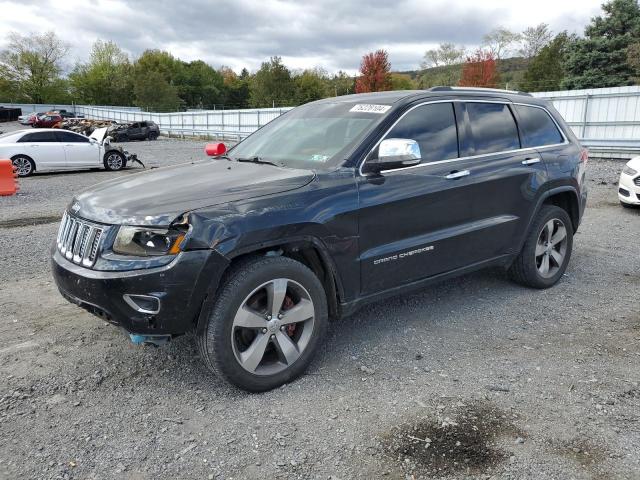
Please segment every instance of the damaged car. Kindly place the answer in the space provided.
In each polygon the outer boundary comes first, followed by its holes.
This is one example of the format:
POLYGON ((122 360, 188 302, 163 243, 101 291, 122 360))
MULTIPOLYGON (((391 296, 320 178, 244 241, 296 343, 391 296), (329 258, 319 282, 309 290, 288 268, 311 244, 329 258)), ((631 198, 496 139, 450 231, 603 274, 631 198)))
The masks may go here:
POLYGON ((63 297, 127 331, 134 342, 159 345, 188 332, 194 332, 201 359, 211 371, 246 391, 265 391, 291 381, 303 373, 322 344, 329 320, 348 316, 364 304, 432 285, 438 281, 488 267, 503 267, 516 282, 531 288, 549 288, 561 280, 571 256, 573 233, 578 229, 586 204, 585 174, 588 155, 556 110, 545 101, 523 93, 500 90, 439 87, 423 91, 400 91, 340 96, 300 106, 278 117, 226 152, 224 144, 209 145, 206 152, 215 158, 163 168, 102 183, 75 196, 68 205, 52 248, 52 273, 63 297))
POLYGON ((116 142, 125 142, 135 140, 156 140, 160 134, 159 126, 154 121, 141 121, 125 124, 119 124, 111 126, 110 134, 116 142))
POLYGON ((0 158, 7 158, 11 159, 20 177, 27 177, 36 172, 85 169, 102 167, 108 170, 115 171, 124 169, 132 157, 120 147, 113 146, 110 142, 110 137, 106 136, 108 128, 94 130, 90 138, 67 130, 53 129, 22 130, 6 133, 0 137, 0 158))

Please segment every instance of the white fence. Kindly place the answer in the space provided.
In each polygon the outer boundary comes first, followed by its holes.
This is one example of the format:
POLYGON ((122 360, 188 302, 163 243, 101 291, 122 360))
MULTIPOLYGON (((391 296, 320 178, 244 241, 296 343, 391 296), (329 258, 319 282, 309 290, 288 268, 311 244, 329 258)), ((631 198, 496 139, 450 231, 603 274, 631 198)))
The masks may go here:
MULTIPOLYGON (((73 104, 49 104, 5 103, 0 102, 0 105, 8 108, 19 108, 22 110, 22 114, 28 114, 34 112, 46 112, 56 110, 62 110, 62 109, 73 112, 79 107, 73 104)), ((112 109, 117 109, 131 111, 141 111, 140 107, 129 107, 109 106, 105 106, 101 108, 112 109)))
MULTIPOLYGON (((627 158, 640 153, 640 86, 533 93, 534 96, 550 100, 562 115, 584 145, 590 148, 594 156, 627 158)), ((75 105, 54 105, 4 104, 23 108, 23 113, 63 108, 83 114, 89 118, 129 122, 149 120, 158 124, 162 132, 166 134, 197 136, 214 136, 222 138, 241 139, 291 108, 198 111, 166 113, 142 112, 138 107, 114 107, 75 105)))
POLYGON ((581 141, 594 155, 615 158, 627 158, 640 153, 640 86, 629 86, 608 88, 566 91, 545 92, 533 93, 534 96, 550 100, 581 141))
POLYGON ((86 106, 76 106, 75 112, 84 114, 88 118, 111 120, 122 122, 133 122, 149 120, 155 122, 159 127, 162 133, 179 135, 198 136, 214 136, 222 138, 232 138, 238 140, 247 136, 265 124, 276 118, 292 108, 276 108, 233 110, 196 111, 186 112, 164 113, 145 112, 86 106))

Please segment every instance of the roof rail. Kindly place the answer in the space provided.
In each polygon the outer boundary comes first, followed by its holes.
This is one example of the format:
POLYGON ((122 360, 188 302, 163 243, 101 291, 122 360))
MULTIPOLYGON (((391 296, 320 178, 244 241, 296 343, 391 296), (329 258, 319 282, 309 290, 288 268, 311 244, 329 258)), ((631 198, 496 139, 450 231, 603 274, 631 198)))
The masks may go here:
POLYGON ((436 92, 441 91, 472 91, 492 93, 505 93, 532 97, 531 93, 520 91, 493 88, 475 87, 463 87, 441 86, 435 86, 428 89, 428 91, 436 92))

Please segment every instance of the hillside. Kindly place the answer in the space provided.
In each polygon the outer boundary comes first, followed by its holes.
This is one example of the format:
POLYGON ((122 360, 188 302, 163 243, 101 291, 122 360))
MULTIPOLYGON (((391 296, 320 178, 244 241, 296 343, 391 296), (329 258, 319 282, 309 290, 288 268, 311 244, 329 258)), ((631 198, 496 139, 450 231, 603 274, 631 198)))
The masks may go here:
MULTIPOLYGON (((462 68, 462 64, 455 64, 457 65, 433 67, 423 70, 404 71, 399 73, 408 75, 418 83, 419 88, 427 88, 439 85, 456 85, 459 80, 462 68)), ((528 59, 521 57, 513 57, 496 61, 500 75, 500 83, 499 87, 503 87, 507 86, 512 89, 517 89, 527 67, 528 59)))

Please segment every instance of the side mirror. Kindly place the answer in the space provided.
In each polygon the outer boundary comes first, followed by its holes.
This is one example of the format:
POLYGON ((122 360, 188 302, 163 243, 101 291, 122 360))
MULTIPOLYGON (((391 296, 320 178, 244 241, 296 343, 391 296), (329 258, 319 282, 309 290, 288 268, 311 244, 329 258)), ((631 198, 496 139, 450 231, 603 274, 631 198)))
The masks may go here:
POLYGON ((382 140, 378 148, 378 157, 369 159, 364 163, 363 171, 367 173, 378 173, 385 170, 389 170, 416 165, 421 162, 421 154, 419 145, 415 140, 396 138, 382 140))
POLYGON ((226 153, 227 149, 224 143, 211 143, 206 145, 205 150, 206 155, 214 157, 220 156, 226 153))

